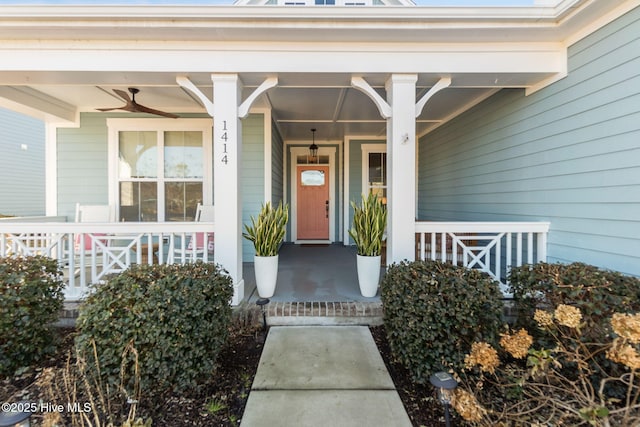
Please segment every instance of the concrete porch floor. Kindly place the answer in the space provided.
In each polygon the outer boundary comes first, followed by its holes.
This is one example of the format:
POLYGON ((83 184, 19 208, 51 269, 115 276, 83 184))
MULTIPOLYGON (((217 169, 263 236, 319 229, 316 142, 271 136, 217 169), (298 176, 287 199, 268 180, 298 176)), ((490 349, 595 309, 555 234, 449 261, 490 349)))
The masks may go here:
MULTIPOLYGON (((339 243, 329 245, 306 245, 284 244, 280 250, 278 279, 274 295, 270 300, 267 310, 268 324, 273 325, 360 324, 378 324, 382 322, 382 309, 379 294, 375 297, 369 298, 363 297, 359 290, 356 267, 356 247, 346 247, 339 243)), ((245 285, 245 304, 249 307, 254 306, 259 297, 256 290, 253 263, 244 263, 243 270, 245 285)))

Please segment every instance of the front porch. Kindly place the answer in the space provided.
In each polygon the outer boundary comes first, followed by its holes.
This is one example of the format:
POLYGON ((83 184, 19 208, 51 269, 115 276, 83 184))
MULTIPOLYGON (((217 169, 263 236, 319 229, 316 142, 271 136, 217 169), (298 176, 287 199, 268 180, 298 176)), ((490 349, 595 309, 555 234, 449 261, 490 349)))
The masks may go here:
MULTIPOLYGON (((0 256, 44 255, 60 260, 68 285, 64 292, 68 301, 78 300, 88 291, 90 283, 101 283, 107 275, 122 271, 132 264, 181 263, 197 261, 220 262, 217 254, 225 249, 221 242, 216 238, 216 252, 210 253, 207 241, 216 229, 213 222, 117 223, 23 222, 4 222, 0 223, 0 256), (203 244, 188 246, 190 239, 203 244)), ((436 259, 485 271, 502 284, 504 292, 509 267, 545 261, 549 222, 443 222, 415 221, 415 259, 436 259)), ((379 297, 365 298, 360 295, 357 281, 355 248, 339 244, 327 245, 301 245, 285 244, 281 249, 278 282, 272 303, 294 303, 305 311, 308 304, 312 312, 337 308, 326 304, 341 303, 351 304, 336 309, 357 310, 361 303, 379 303, 379 297)), ((238 305, 244 301, 252 305, 257 299, 252 260, 244 260, 241 277, 234 277, 234 297, 231 305, 238 305)))
MULTIPOLYGON (((361 296, 358 286, 356 267, 356 248, 352 246, 345 246, 341 244, 308 244, 298 244, 287 243, 282 246, 279 256, 278 280, 274 296, 269 300, 276 302, 362 302, 379 301, 379 296, 368 298, 361 296)), ((245 280, 245 299, 250 303, 254 303, 259 298, 255 286, 255 277, 252 262, 244 262, 243 267, 243 273, 245 280)))

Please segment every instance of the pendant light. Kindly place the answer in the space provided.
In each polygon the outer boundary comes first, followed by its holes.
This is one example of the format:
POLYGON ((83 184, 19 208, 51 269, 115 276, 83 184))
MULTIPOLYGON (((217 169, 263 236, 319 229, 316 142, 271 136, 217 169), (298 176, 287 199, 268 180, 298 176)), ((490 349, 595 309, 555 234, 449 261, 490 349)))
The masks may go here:
POLYGON ((314 161, 317 159, 318 153, 318 147, 315 143, 315 136, 316 128, 312 128, 311 130, 312 134, 312 143, 309 147, 309 153, 310 161, 314 161))

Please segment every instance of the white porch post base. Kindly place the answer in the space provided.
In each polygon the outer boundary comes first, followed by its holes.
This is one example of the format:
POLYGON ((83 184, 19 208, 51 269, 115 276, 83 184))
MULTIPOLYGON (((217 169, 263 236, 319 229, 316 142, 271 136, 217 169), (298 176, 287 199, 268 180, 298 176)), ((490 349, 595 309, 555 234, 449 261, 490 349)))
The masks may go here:
POLYGON ((213 116, 214 190, 215 220, 215 262, 221 264, 223 268, 227 270, 233 281, 234 293, 231 304, 238 305, 244 297, 244 284, 242 268, 242 192, 240 168, 241 164, 242 142, 242 128, 238 113, 238 108, 241 102, 241 82, 237 74, 212 74, 214 99, 213 106, 214 118, 213 116))
POLYGON ((388 223, 387 264, 404 260, 414 261, 415 257, 415 246, 416 180, 416 168, 415 161, 416 149, 415 94, 417 78, 417 74, 393 74, 386 83, 387 100, 391 108, 391 117, 387 119, 388 209, 388 223))
POLYGON ((234 292, 231 303, 232 306, 236 306, 240 304, 244 298, 244 289, 245 283, 243 279, 242 279, 238 282, 234 282, 233 286, 234 288, 234 292))

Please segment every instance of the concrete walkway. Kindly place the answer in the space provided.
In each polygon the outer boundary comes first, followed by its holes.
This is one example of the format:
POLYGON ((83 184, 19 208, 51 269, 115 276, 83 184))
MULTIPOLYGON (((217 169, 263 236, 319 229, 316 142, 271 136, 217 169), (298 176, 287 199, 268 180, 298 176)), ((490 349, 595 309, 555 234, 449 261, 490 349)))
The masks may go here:
POLYGON ((346 426, 411 427, 411 423, 368 328, 363 326, 286 326, 270 328, 241 423, 242 427, 282 427, 346 426))

